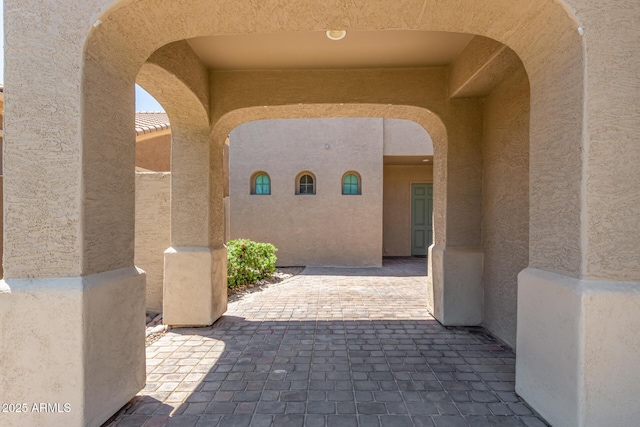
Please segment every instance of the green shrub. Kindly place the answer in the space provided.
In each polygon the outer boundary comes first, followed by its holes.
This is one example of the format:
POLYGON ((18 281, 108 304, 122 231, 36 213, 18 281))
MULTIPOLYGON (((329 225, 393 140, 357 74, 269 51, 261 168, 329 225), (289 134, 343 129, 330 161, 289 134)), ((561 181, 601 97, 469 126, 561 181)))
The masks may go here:
POLYGON ((264 278, 271 276, 275 272, 276 254, 277 249, 271 244, 267 243, 260 243, 245 239, 237 239, 229 242, 227 252, 227 267, 228 287, 252 284, 264 278))

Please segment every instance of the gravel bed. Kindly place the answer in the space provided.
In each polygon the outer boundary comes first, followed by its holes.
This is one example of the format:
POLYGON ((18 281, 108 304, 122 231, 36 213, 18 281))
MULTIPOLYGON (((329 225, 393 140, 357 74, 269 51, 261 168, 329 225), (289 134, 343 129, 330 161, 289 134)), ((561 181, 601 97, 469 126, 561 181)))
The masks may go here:
POLYGON ((281 268, 277 268, 273 275, 267 278, 250 285, 237 286, 232 288, 228 288, 228 301, 231 302, 236 301, 244 297, 245 295, 260 291, 272 284, 278 283, 301 273, 306 267, 283 267, 281 268))

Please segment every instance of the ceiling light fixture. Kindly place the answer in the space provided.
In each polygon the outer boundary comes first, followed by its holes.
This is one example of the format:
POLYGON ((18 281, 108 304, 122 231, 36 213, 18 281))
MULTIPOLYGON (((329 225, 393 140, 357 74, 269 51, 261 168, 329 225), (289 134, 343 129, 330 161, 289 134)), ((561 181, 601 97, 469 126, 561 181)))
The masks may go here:
POLYGON ((337 41, 343 39, 346 35, 346 30, 330 30, 326 31, 326 36, 331 40, 337 41))
POLYGON ((429 162, 431 160, 427 159, 424 159, 421 161, 425 162, 429 162))

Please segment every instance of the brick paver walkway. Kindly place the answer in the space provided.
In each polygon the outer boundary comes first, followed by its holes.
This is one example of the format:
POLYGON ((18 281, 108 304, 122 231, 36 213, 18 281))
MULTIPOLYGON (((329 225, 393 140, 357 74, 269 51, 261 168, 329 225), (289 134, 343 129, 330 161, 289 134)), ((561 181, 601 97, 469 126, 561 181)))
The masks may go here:
POLYGON ((514 392, 514 353, 481 330, 469 328, 444 328, 426 311, 425 260, 386 260, 384 269, 307 269, 303 274, 231 303, 225 316, 212 327, 195 329, 175 329, 147 348, 147 386, 115 419, 110 426, 393 426, 546 426, 514 392))

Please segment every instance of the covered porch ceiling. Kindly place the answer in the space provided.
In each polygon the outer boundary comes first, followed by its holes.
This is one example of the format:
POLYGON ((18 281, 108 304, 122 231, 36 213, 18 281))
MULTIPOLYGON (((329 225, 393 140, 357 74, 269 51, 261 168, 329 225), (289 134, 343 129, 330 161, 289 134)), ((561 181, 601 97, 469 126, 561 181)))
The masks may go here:
POLYGON ((212 70, 224 72, 231 71, 312 70, 325 69, 381 69, 404 68, 449 67, 448 95, 452 98, 485 97, 505 78, 521 66, 521 62, 515 53, 506 46, 492 39, 471 34, 444 32, 399 30, 355 31, 349 30, 343 39, 335 41, 328 38, 325 31, 260 34, 241 34, 200 37, 186 40, 189 46, 204 65, 212 70))
POLYGON ((194 38, 188 40, 189 45, 207 66, 216 70, 259 70, 373 68, 388 68, 445 66, 455 61, 474 36, 460 33, 395 30, 384 31, 349 31, 342 40, 334 41, 329 39, 324 31, 264 34, 248 34, 226 35, 194 38))

